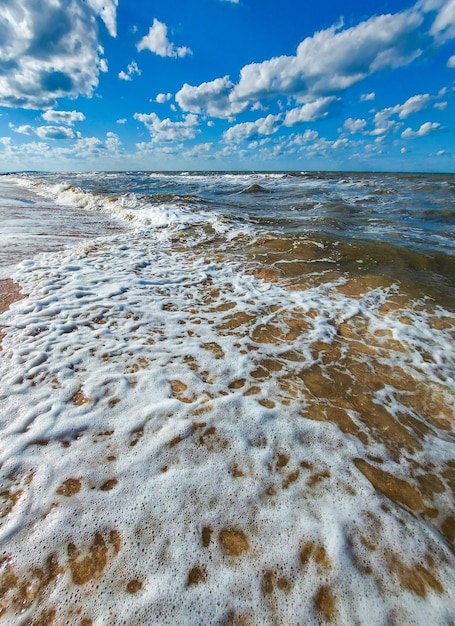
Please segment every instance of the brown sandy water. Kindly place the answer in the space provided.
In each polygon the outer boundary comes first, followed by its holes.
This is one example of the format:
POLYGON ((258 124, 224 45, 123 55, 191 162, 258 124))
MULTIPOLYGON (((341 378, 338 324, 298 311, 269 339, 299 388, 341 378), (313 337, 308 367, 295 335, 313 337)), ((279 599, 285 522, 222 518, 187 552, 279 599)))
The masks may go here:
POLYGON ((9 308, 12 303, 26 296, 21 291, 20 285, 19 285, 11 279, 4 279, 0 281, 0 313, 4 312, 9 308))
MULTIPOLYGON (((410 597, 430 603, 451 593, 443 574, 452 566, 455 547, 455 456, 438 454, 438 444, 447 450, 455 442, 451 380, 426 380, 425 371, 410 365, 409 350, 417 352, 423 364, 434 365, 435 355, 422 342, 411 346, 404 330, 423 320, 431 330, 455 341, 455 313, 439 284, 426 300, 427 289, 418 282, 422 273, 431 272, 445 282, 446 266, 416 267, 415 256, 401 268, 386 245, 365 262, 365 253, 333 245, 271 237, 251 243, 245 239, 221 246, 216 240, 195 251, 187 241, 193 235, 189 229, 175 239, 173 247, 189 264, 201 254, 222 266, 234 263, 265 285, 279 285, 291 295, 327 284, 326 298, 368 302, 373 291, 388 294, 352 316, 331 319, 332 338, 310 340, 324 310, 323 298, 311 308, 294 306, 289 298, 241 302, 232 296, 233 284, 208 279, 192 290, 187 286, 148 286, 147 302, 165 312, 159 323, 152 323, 142 309, 124 295, 81 309, 77 322, 92 332, 91 355, 122 378, 134 400, 125 408, 125 395, 108 381, 101 400, 84 385, 84 363, 73 366, 82 382, 66 401, 73 416, 94 415, 102 402, 107 415, 119 415, 118 424, 105 429, 91 423, 56 437, 48 435, 28 441, 29 452, 45 460, 47 448, 62 457, 79 454, 75 467, 59 466, 49 508, 34 520, 34 528, 44 528, 56 511, 76 511, 89 496, 99 498, 93 510, 127 507, 135 496, 126 471, 150 462, 150 474, 156 483, 180 472, 194 473, 209 464, 224 468, 223 482, 230 484, 239 501, 253 484, 255 497, 248 506, 248 514, 229 522, 229 512, 237 502, 220 498, 215 488, 209 502, 203 499, 208 486, 197 481, 181 501, 193 513, 187 519, 192 533, 160 541, 175 518, 154 512, 156 493, 151 486, 149 507, 131 532, 110 523, 90 523, 83 533, 70 529, 34 562, 25 566, 18 553, 7 553, 0 562, 0 618, 17 620, 25 610, 34 615, 23 624, 57 624, 65 622, 85 626, 97 623, 96 600, 104 593, 102 602, 127 603, 151 590, 150 572, 175 559, 181 594, 201 592, 194 602, 212 601, 202 594, 224 567, 236 581, 229 589, 232 605, 212 623, 241 625, 263 624, 312 623, 343 623, 343 562, 315 511, 323 498, 355 498, 362 478, 369 482, 381 504, 381 516, 366 504, 346 522, 342 542, 346 561, 381 598, 410 597), (279 418, 293 423, 294 436, 281 440, 268 439, 266 427, 247 437, 226 426, 225 399, 257 404, 265 423, 279 418), (173 331, 170 361, 175 366, 168 380, 169 397, 179 405, 178 411, 150 409, 134 423, 139 398, 159 373, 160 345, 165 345, 173 331), (290 539, 260 526, 265 511, 287 507, 290 520, 297 510, 318 519, 318 532, 290 539), (327 460, 311 456, 317 442, 330 458, 347 443, 355 445, 355 454, 346 455, 344 474, 337 475, 327 460), (396 543, 388 541, 385 518, 398 525, 407 543, 417 528, 424 529, 411 556, 396 543), (251 360, 242 375, 229 378, 222 366, 231 347, 251 360), (300 618, 286 622, 286 605, 308 598, 300 618), (257 587, 255 600, 238 607, 235 600, 253 580, 257 587), (172 556, 172 546, 188 541, 186 560, 172 556), (279 542, 292 553, 292 560, 279 557, 273 545, 279 542), (319 426, 320 440, 306 439, 307 425, 319 426), (120 427, 127 416, 134 422, 127 433, 120 427), (253 462, 254 453, 264 455, 260 469, 253 462), (103 467, 103 478, 94 478, 94 466, 103 467), (324 425, 337 435, 324 437, 324 425), (157 552, 151 569, 146 558, 157 552), (248 445, 233 453, 249 436, 248 445), (60 605, 57 589, 66 600, 60 605), (114 334, 116 349, 109 342, 114 334)), ((1 494, 1 518, 7 521, 34 489, 34 473, 12 472, 1 494)), ((38 367, 24 375, 23 386, 57 390, 66 383, 38 367)), ((105 249, 95 245, 86 253, 110 271, 105 249)), ((149 623, 166 623, 166 602, 155 611, 149 623)), ((406 613, 390 610, 389 624, 406 624, 406 613)), ((11 280, 1 285, 13 300, 19 292, 11 280)), ((44 326, 29 331, 44 334, 44 326)), ((134 624, 142 620, 130 612, 134 624)))
MULTIPOLYGON (((336 424, 342 433, 356 437, 364 447, 365 458, 354 459, 354 464, 379 492, 398 506, 404 506, 425 523, 435 526, 454 551, 455 547, 455 518, 451 504, 438 505, 440 493, 451 493, 450 503, 455 497, 455 458, 436 464, 421 454, 428 437, 455 442, 453 395, 448 384, 427 381, 391 364, 394 355, 404 355, 409 348, 384 327, 374 331, 361 314, 338 323, 334 340, 330 342, 316 341, 310 347, 314 361, 314 365, 301 367, 306 357, 295 348, 296 339, 310 330, 319 311, 305 311, 299 315, 276 305, 247 315, 243 310, 238 312, 234 301, 215 306, 220 291, 208 289, 203 301, 210 305, 207 310, 226 311, 218 327, 219 335, 246 340, 246 348, 256 355, 256 368, 251 373, 254 384, 248 387, 245 379, 231 381, 229 389, 242 389, 243 395, 257 395, 261 405, 272 408, 280 404, 288 406, 297 401, 305 407, 301 411, 301 418, 336 424), (279 386, 274 399, 263 397, 262 390, 271 379, 279 386), (370 444, 380 444, 385 456, 369 453, 370 444), (279 347, 279 357, 266 356, 268 346, 279 347), (381 467, 386 460, 392 463, 393 471, 386 471, 381 467), (387 388, 386 397, 380 395, 387 388)), ((238 242, 217 259, 223 261, 238 255, 246 270, 262 281, 284 284, 290 291, 303 290, 348 276, 347 280, 331 289, 334 296, 338 293, 359 300, 374 290, 386 290, 398 284, 400 289, 389 296, 376 313, 379 321, 390 315, 398 322, 407 325, 414 324, 414 314, 425 313, 432 329, 446 331, 449 341, 455 342, 455 299, 443 288, 455 273, 454 261, 445 255, 426 256, 404 250, 397 250, 386 244, 339 244, 301 241, 296 243, 292 238, 270 238, 242 245, 240 256, 238 242), (445 316, 439 316, 439 306, 447 307, 445 316), (430 289, 431 271, 437 274, 430 289), (422 274, 427 274, 422 285, 422 274)), ((283 480, 282 487, 299 476, 299 470, 295 469, 283 480)), ((425 362, 432 362, 434 357, 421 346, 419 350, 425 362)), ((215 343, 207 348, 223 357, 222 348, 215 343)), ((183 402, 182 389, 176 387, 174 392, 183 402)))
MULTIPOLYGON (((0 279, 0 313, 4 312, 9 308, 12 303, 22 298, 27 297, 22 292, 20 287, 17 283, 10 279, 0 279)), ((0 325, 0 351, 1 349, 1 344, 3 337, 3 331, 0 325)))

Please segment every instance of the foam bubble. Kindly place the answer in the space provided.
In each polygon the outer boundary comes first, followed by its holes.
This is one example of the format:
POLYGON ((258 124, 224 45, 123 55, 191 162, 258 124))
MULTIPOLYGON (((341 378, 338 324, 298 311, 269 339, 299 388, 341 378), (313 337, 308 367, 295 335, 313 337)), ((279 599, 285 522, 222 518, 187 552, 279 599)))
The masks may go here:
POLYGON ((258 259, 235 255, 235 245, 220 227, 215 238, 200 231, 201 216, 154 224, 147 207, 142 207, 149 225, 56 254, 41 255, 20 265, 15 276, 28 296, 2 315, 5 335, 0 363, 0 395, 2 399, 0 567, 6 620, 36 619, 47 611, 47 619, 137 624, 149 623, 246 624, 320 622, 381 624, 390 619, 404 623, 445 623, 453 608, 453 477, 454 317, 450 312, 406 297, 395 284, 352 283, 340 274, 297 290, 285 280, 254 276, 258 259))

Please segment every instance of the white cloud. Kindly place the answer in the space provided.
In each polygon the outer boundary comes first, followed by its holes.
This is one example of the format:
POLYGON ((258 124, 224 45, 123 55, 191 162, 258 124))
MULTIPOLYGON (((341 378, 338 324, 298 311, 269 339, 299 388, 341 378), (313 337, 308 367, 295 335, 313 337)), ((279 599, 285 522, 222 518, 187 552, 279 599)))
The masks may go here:
POLYGON ((213 147, 213 142, 206 142, 204 143, 195 145, 191 149, 184 152, 183 155, 188 158, 195 158, 203 156, 207 156, 211 151, 213 147))
POLYGON ((254 63, 243 67, 240 73, 240 81, 236 88, 236 99, 241 100, 253 100, 281 95, 318 94, 323 95, 343 90, 378 71, 406 65, 420 55, 421 51, 416 45, 416 32, 422 21, 422 17, 417 11, 409 10, 400 13, 376 16, 353 27, 343 30, 341 24, 319 32, 302 41, 298 47, 296 55, 276 57, 261 63, 254 63))
POLYGON ((69 145, 50 144, 43 141, 36 141, 27 143, 15 144, 11 141, 5 142, 0 141, 5 147, 2 153, 2 161, 8 163, 8 167, 14 165, 19 167, 24 161, 35 167, 39 168, 45 158, 47 166, 61 169, 63 164, 69 168, 74 167, 74 160, 80 160, 86 163, 90 162, 100 164, 99 158, 110 160, 120 155, 120 142, 114 133, 107 133, 104 140, 97 137, 78 137, 76 141, 69 145))
POLYGON ((297 145, 299 146, 308 144, 310 142, 314 142, 319 136, 317 131, 309 129, 307 129, 304 133, 293 136, 290 142, 290 145, 297 145))
POLYGON ((343 125, 343 129, 349 133, 354 134, 362 132, 367 124, 366 120, 357 118, 359 119, 347 118, 343 125))
POLYGON ((105 140, 95 137, 82 137, 77 140, 71 148, 62 153, 68 158, 74 158, 88 160, 104 156, 112 157, 118 154, 118 149, 120 145, 118 138, 114 133, 108 132, 105 140))
POLYGON ((435 108, 439 110, 444 110, 447 108, 448 104, 448 102, 446 101, 440 101, 442 102, 437 102, 433 105, 434 107, 435 108))
POLYGON ((393 108, 399 111, 399 118, 404 119, 413 113, 417 112, 427 107, 431 101, 431 96, 428 94, 420 94, 409 98, 404 104, 403 104, 393 108))
POLYGON ((123 80, 129 81, 134 74, 141 75, 142 72, 135 61, 133 61, 127 66, 127 70, 125 73, 123 70, 119 72, 118 77, 123 80))
POLYGON ((447 62, 447 67, 451 68, 455 68, 455 55, 454 55, 450 57, 447 62))
MULTIPOLYGON (((375 16, 353 27, 345 29, 339 24, 308 37, 301 42, 294 56, 278 56, 262 62, 245 65, 240 72, 240 81, 234 85, 228 76, 195 86, 185 84, 175 97, 182 110, 197 113, 207 113, 212 116, 229 119, 249 106, 257 106, 260 100, 285 96, 294 98, 299 101, 314 101, 318 98, 331 96, 346 89, 352 85, 379 71, 388 70, 409 64, 421 54, 419 28, 423 21, 422 14, 416 8, 397 13, 375 16)), ((374 94, 365 94, 364 99, 373 99, 374 94)), ((293 120, 294 113, 287 120, 293 120)))
POLYGON ((117 33, 116 26, 116 11, 118 4, 118 0, 87 0, 87 4, 92 7, 93 11, 98 15, 99 15, 104 22, 107 29, 109 33, 112 37, 116 37, 117 33))
POLYGON ((360 100, 361 102, 366 101, 370 101, 375 100, 376 95, 375 92, 369 92, 371 93, 362 94, 360 98, 360 100))
POLYGON ((136 147, 139 153, 151 154, 165 158, 171 156, 182 156, 183 144, 176 143, 172 143, 167 145, 158 145, 152 141, 150 142, 144 142, 136 143, 136 147))
POLYGON ((185 46, 177 47, 169 41, 167 34, 168 30, 167 25, 154 18, 153 24, 150 28, 148 34, 139 41, 136 47, 138 51, 148 50, 162 57, 171 57, 175 58, 179 57, 183 57, 192 53, 191 49, 185 46))
POLYGON ((192 114, 187 114, 182 122, 174 122, 168 118, 162 120, 153 112, 149 114, 135 113, 134 118, 145 124, 151 135, 152 141, 157 143, 166 142, 174 142, 192 139, 195 137, 198 131, 197 127, 199 123, 197 116, 192 114))
POLYGON ((14 124, 10 123, 9 122, 9 127, 15 132, 16 132, 20 134, 30 135, 34 134, 34 128, 30 125, 25 125, 15 126, 14 124))
POLYGON ((373 136, 377 136, 388 133, 392 131, 397 130, 401 125, 400 123, 394 120, 389 119, 392 114, 396 113, 396 107, 389 107, 387 108, 376 112, 373 119, 374 129, 365 133, 373 136))
POLYGON ((0 57, 2 61, 0 68, 0 106, 44 109, 54 107, 57 98, 69 96, 90 95, 98 84, 99 72, 106 69, 98 39, 98 24, 95 18, 99 16, 105 23, 111 36, 116 34, 115 21, 117 0, 46 0, 7 0, 0 4, 0 57))
POLYGON ((42 139, 74 139, 79 135, 70 128, 62 126, 55 126, 51 125, 45 126, 41 126, 36 128, 30 125, 16 126, 10 122, 9 126, 14 132, 27 135, 33 135, 35 134, 42 139))
POLYGON ((158 93, 155 99, 155 101, 158 103, 162 104, 170 100, 172 96, 172 94, 170 93, 165 93, 167 94, 162 93, 158 93))
POLYGON ((331 143, 331 148, 335 150, 345 148, 349 146, 351 142, 345 137, 341 138, 339 138, 331 143))
POLYGON ((424 122, 417 131, 413 131, 411 128, 407 128, 406 130, 402 132, 401 137, 406 139, 407 138, 411 138, 422 137, 427 135, 436 130, 440 129, 440 124, 436 122, 424 122))
POLYGON ((292 126, 298 123, 305 122, 311 122, 329 116, 329 110, 337 98, 333 97, 322 97, 312 102, 307 103, 300 107, 292 109, 286 113, 284 121, 284 126, 292 126))
POLYGON ((84 121, 86 119, 84 114, 75 110, 71 111, 48 110, 41 116, 45 121, 50 122, 58 123, 72 126, 76 122, 84 121))
POLYGON ((436 2, 432 2, 427 4, 428 9, 437 9, 437 14, 430 31, 430 33, 434 36, 438 43, 443 43, 448 40, 455 38, 455 0, 439 0, 436 2))
POLYGON ((116 123, 120 125, 122 125, 126 123, 127 122, 127 118, 123 118, 116 120, 116 123))
MULTIPOLYGON (((104 58, 100 58, 99 63, 99 68, 100 72, 107 73, 108 71, 108 63, 106 59, 104 58)), ((104 49, 100 46, 99 45, 98 50, 99 54, 104 54, 104 49)))
POLYGON ((430 105, 434 98, 428 94, 418 94, 411 97, 402 104, 398 104, 394 106, 385 108, 375 113, 374 118, 374 129, 367 133, 373 136, 385 134, 392 131, 396 131, 401 125, 398 121, 389 118, 395 115, 401 120, 405 119, 411 115, 424 109, 430 105))
POLYGON ((118 153, 121 145, 121 142, 117 134, 113 132, 107 132, 106 135, 106 143, 105 141, 106 148, 111 155, 115 153, 118 153))
POLYGON ((60 126, 39 126, 35 131, 38 137, 42 139, 73 139, 76 137, 76 133, 72 129, 60 126))
POLYGON ((253 122, 246 122, 235 125, 224 132, 223 137, 224 141, 228 143, 240 143, 245 140, 248 140, 259 135, 270 135, 276 132, 281 124, 281 115, 273 115, 271 114, 264 118, 261 118, 253 122))
POLYGON ((232 102, 232 94, 234 86, 227 75, 209 82, 205 82, 196 87, 185 83, 176 95, 175 98, 180 107, 185 111, 196 113, 206 113, 211 116, 221 118, 229 118, 245 109, 247 104, 240 104, 232 102))

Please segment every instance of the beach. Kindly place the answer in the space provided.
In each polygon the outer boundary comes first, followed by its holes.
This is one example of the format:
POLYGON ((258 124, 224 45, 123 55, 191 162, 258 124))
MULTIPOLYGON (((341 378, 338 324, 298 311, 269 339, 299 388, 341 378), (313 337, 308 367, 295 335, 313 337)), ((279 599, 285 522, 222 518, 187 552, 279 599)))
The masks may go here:
POLYGON ((0 177, 1 210, 12 219, 5 222, 0 260, 2 350, 0 354, 0 492, 0 617, 4 624, 249 624, 452 624, 455 617, 455 435, 455 179, 453 175, 342 173, 114 172, 78 174, 19 174, 0 177))

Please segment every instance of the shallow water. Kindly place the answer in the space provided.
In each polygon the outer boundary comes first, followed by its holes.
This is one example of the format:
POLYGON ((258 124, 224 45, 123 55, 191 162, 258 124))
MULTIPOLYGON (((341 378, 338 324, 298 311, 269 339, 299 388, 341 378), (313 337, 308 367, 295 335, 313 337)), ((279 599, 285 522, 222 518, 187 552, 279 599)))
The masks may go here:
POLYGON ((121 225, 100 212, 87 212, 75 206, 63 213, 53 202, 46 202, 30 188, 18 190, 17 185, 5 176, 0 178, 0 221, 1 225, 0 244, 0 280, 8 278, 21 260, 32 257, 36 252, 61 250, 83 239, 96 237, 101 233, 121 229, 121 225))
POLYGON ((21 175, 16 194, 40 193, 62 222, 74 209, 100 217, 97 239, 22 262, 13 276, 27 295, 0 318, 5 329, 0 364, 2 496, 0 611, 6 624, 24 620, 76 624, 451 624, 454 616, 455 460, 453 413, 455 390, 455 310, 453 306, 453 177, 372 175, 202 174, 21 175), (120 220, 126 232, 108 233, 106 218, 120 220))

